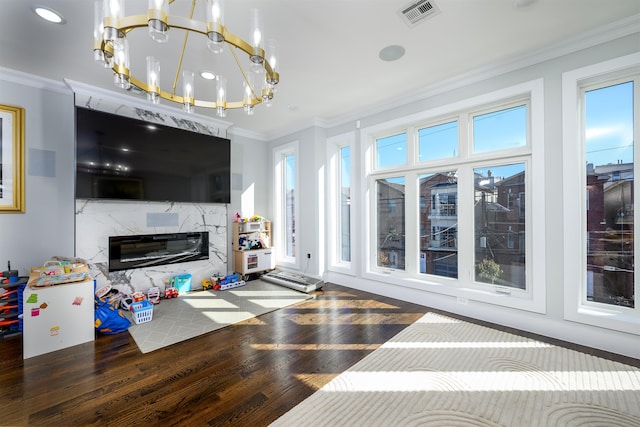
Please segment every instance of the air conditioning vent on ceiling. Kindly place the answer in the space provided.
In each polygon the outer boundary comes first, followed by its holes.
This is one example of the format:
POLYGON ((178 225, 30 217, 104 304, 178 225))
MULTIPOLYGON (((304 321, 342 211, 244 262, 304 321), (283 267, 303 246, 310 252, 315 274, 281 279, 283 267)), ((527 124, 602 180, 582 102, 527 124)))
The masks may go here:
POLYGON ((439 7, 435 4, 433 0, 422 0, 415 2, 411 2, 399 11, 403 19, 409 26, 413 26, 425 19, 439 13, 440 11, 439 7))

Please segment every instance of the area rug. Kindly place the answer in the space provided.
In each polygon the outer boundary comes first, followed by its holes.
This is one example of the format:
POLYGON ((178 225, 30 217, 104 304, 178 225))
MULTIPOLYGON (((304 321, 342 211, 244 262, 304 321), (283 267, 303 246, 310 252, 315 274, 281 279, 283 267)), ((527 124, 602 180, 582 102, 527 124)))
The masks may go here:
POLYGON ((428 313, 348 370, 341 374, 276 421, 270 426, 553 426, 640 426, 640 369, 601 358, 432 313, 428 313))
POLYGON ((215 330, 242 321, 312 298, 311 295, 286 288, 259 280, 247 281, 245 286, 222 291, 208 290, 188 293, 172 299, 162 300, 160 304, 154 306, 151 321, 139 324, 132 322, 129 331, 142 353, 147 353, 215 330))

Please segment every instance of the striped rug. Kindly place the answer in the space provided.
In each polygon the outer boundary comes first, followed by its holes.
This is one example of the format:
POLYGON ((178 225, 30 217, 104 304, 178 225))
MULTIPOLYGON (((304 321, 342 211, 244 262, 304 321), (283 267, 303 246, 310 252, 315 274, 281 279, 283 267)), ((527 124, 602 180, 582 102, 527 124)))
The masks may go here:
POLYGON ((334 379, 272 424, 271 426, 485 426, 640 426, 640 369, 619 363, 433 313, 428 313, 351 368, 334 379))

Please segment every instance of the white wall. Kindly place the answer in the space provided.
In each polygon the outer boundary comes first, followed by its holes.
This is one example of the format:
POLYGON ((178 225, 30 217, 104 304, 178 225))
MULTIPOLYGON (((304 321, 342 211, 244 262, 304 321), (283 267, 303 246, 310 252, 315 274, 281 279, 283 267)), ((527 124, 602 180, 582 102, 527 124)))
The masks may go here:
POLYGON ((17 73, 7 74, 0 71, 0 103, 24 108, 25 132, 24 138, 25 146, 25 213, 0 213, 0 270, 6 270, 7 261, 11 261, 11 268, 26 276, 32 266, 40 265, 46 260, 55 255, 68 256, 74 254, 74 176, 75 172, 74 153, 74 105, 72 92, 63 85, 41 80, 17 73))

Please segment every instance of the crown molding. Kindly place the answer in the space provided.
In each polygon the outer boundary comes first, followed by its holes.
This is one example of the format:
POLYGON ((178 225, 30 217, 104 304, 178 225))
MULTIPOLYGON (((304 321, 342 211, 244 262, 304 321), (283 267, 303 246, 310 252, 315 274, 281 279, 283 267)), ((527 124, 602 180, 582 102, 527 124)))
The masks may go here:
POLYGON ((63 83, 55 80, 49 79, 8 68, 0 67, 0 80, 18 84, 38 89, 51 91, 63 94, 70 94, 69 87, 63 83))

